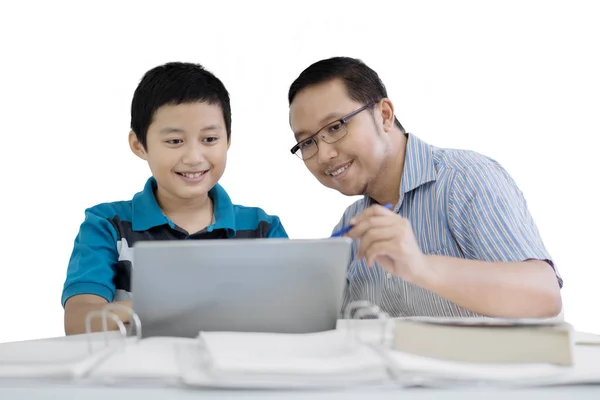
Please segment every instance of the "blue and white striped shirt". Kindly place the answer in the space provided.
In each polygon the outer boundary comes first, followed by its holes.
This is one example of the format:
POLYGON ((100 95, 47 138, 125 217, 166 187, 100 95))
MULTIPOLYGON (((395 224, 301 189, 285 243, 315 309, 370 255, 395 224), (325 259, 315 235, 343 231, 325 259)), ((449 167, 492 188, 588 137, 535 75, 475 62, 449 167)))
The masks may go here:
MULTIPOLYGON (((409 220, 423 254, 439 255, 496 262, 535 259, 545 260, 554 265, 544 245, 521 192, 511 177, 499 163, 473 151, 438 148, 427 144, 412 134, 408 134, 405 162, 401 180, 399 201, 394 211, 409 220)), ((411 316, 432 316, 445 317, 478 315, 455 304, 430 291, 404 281, 399 277, 388 273, 382 267, 367 268, 365 260, 356 258, 358 244, 356 239, 352 246, 352 260, 347 273, 347 285, 342 311, 351 301, 366 300, 377 305, 392 317, 411 316)), ((335 231, 348 224, 351 218, 376 202, 366 196, 347 208, 335 231)), ((556 276, 562 288, 562 280, 555 267, 556 276)))

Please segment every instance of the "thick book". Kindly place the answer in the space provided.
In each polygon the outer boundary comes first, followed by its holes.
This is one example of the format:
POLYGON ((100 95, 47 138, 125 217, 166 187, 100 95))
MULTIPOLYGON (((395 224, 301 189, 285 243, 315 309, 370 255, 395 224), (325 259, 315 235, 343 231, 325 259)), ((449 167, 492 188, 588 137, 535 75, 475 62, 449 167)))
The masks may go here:
POLYGON ((509 363, 513 364, 524 363, 546 363, 567 366, 574 365, 574 336, 572 326, 566 322, 528 319, 449 318, 410 317, 394 320, 394 329, 393 348, 398 351, 421 356, 453 361, 477 363, 509 363))

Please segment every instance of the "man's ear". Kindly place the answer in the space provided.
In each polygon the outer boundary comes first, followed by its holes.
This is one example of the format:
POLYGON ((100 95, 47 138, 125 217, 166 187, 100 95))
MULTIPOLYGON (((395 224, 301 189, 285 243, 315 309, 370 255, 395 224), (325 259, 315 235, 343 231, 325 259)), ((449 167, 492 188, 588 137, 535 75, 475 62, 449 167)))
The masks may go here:
POLYGON ((231 137, 229 137, 227 141, 227 150, 229 150, 231 143, 231 137))
POLYGON ((390 99, 386 98, 381 100, 381 111, 382 121, 383 127, 386 132, 390 131, 395 125, 394 118, 394 107, 390 99))
POLYGON ((147 154, 145 149, 138 139, 134 131, 130 131, 128 139, 129 141, 130 148, 133 153, 140 158, 144 160, 147 160, 147 154))

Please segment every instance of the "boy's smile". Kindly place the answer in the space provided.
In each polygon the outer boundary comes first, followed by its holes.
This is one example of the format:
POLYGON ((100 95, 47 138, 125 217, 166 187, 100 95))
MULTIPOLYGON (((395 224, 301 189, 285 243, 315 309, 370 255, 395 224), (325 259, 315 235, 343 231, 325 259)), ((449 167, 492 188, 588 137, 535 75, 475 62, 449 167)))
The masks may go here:
POLYGON ((180 176, 186 183, 197 183, 201 182, 204 178, 208 170, 203 170, 205 171, 194 171, 180 172, 176 172, 176 174, 180 176))
POLYGON ((205 102, 193 102, 174 105, 166 105, 159 108, 155 113, 148 129, 145 149, 135 139, 135 135, 129 140, 133 140, 132 147, 138 156, 146 160, 157 182, 157 197, 161 206, 188 205, 205 202, 208 194, 224 173, 229 145, 222 109, 219 105, 212 105, 205 102))

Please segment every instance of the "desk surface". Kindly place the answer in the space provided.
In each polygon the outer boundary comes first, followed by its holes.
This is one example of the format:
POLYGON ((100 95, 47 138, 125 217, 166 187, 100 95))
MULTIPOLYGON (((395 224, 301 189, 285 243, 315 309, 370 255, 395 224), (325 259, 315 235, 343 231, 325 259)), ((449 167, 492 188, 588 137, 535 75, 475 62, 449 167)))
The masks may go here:
MULTIPOLYGON (((178 400, 197 399, 219 399, 223 397, 248 400, 269 399, 307 399, 348 400, 359 399, 363 400, 375 397, 378 399, 427 400, 432 398, 446 400, 480 400, 484 395, 486 400, 526 400, 548 400, 574 398, 581 400, 590 399, 600 400, 600 385, 575 385, 518 389, 480 388, 457 388, 449 389, 353 387, 342 390, 225 390, 172 388, 151 388, 96 386, 83 386, 78 384, 39 382, 34 384, 15 381, 0 381, 0 399, 64 399, 107 400, 141 398, 145 400, 162 399, 178 400)), ((88 340, 84 334, 75 336, 44 339, 40 339, 46 341, 69 341, 88 340)), ((103 340, 104 334, 96 334, 98 340, 103 340)), ((108 335, 118 335, 115 331, 108 335)))
POLYGON ((231 398, 248 400, 271 399, 286 399, 290 400, 305 399, 320 400, 318 399, 335 400, 372 399, 375 395, 377 399, 427 400, 431 399, 454 400, 481 400, 482 396, 487 400, 521 400, 561 400, 565 399, 590 400, 598 400, 600 396, 600 385, 592 386, 553 387, 510 390, 489 389, 485 390, 469 389, 449 389, 445 390, 417 388, 392 390, 357 388, 352 388, 347 390, 325 391, 282 391, 200 390, 173 389, 153 388, 113 388, 107 387, 87 388, 52 385, 48 387, 25 388, 0 386, 0 396, 3 400, 14 399, 61 399, 112 400, 123 399, 130 400, 136 398, 147 400, 161 400, 214 399, 231 398))

